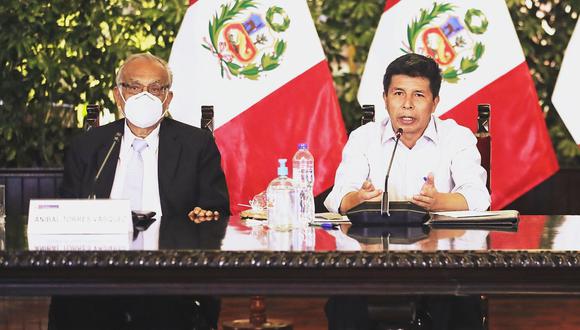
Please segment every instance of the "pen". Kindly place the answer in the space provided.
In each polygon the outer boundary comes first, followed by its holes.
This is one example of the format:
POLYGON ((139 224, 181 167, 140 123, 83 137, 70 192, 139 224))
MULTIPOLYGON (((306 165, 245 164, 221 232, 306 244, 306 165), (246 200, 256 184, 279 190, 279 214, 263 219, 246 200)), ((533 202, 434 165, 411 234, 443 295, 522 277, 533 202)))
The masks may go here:
POLYGON ((312 227, 318 227, 326 230, 331 229, 336 229, 338 228, 338 224, 330 223, 310 223, 309 225, 312 227))

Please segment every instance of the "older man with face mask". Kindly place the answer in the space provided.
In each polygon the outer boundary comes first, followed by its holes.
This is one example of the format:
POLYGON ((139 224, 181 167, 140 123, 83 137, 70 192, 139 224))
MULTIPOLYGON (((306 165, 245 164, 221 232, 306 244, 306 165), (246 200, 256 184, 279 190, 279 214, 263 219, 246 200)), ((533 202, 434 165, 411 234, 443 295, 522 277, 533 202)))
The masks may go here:
MULTIPOLYGON (((211 133, 173 120, 165 116, 173 96, 171 89, 172 75, 165 61, 153 55, 145 53, 130 56, 119 69, 113 94, 118 107, 125 118, 89 131, 72 142, 66 155, 62 194, 65 198, 86 198, 91 195, 97 198, 129 199, 133 210, 155 212, 157 220, 133 242, 136 248, 157 249, 161 224, 178 224, 182 222, 214 220, 229 213, 229 198, 219 152, 211 133), (106 159, 114 139, 118 139, 122 137, 112 150, 108 159, 106 159), (99 179, 95 181, 97 173, 102 166, 99 179)), ((98 299, 91 297, 53 297, 50 310, 49 329, 78 329, 82 328, 107 329, 133 324, 138 328, 157 329, 191 329, 194 325, 205 330, 193 321, 202 318, 207 327, 217 327, 217 313, 220 303, 209 297, 202 297, 195 306, 193 297, 103 297, 98 299)))
POLYGON ((117 105, 126 118, 92 130, 76 139, 71 145, 66 157, 62 196, 72 198, 85 198, 93 192, 97 198, 131 199, 132 210, 156 211, 158 221, 199 221, 229 213, 229 200, 225 178, 221 166, 220 154, 210 133, 165 117, 173 95, 170 89, 172 77, 166 61, 147 53, 130 56, 119 69, 113 94, 117 105), (123 134, 121 142, 112 152, 111 158, 105 163, 98 181, 93 183, 96 174, 103 161, 114 136, 119 133, 123 134))

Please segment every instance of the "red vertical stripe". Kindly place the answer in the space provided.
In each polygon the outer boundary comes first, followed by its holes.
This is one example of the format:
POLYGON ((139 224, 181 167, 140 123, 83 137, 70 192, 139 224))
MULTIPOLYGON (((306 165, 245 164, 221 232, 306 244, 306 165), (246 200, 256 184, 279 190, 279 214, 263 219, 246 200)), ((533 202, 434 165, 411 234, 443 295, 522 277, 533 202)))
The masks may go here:
POLYGON ((192 5, 198 1, 199 0, 189 0, 189 5, 192 5))
POLYGON ((491 177, 492 209, 501 209, 520 196, 555 173, 559 167, 539 104, 534 84, 531 78, 527 64, 523 63, 471 96, 441 117, 454 119, 460 124, 470 128, 475 132, 477 113, 477 103, 491 103, 491 116, 490 129, 492 147, 491 164, 491 177))
POLYGON ((333 185, 335 172, 341 160, 341 153, 346 140, 346 134, 342 117, 327 61, 322 61, 251 107, 216 130, 215 137, 222 156, 222 164, 228 184, 232 212, 237 213, 244 209, 238 203, 246 204, 256 194, 266 189, 270 181, 276 177, 277 159, 286 158, 291 175, 291 158, 296 151, 298 143, 307 143, 315 159, 315 180, 314 193, 318 194, 333 185))
POLYGON ((386 11, 392 7, 399 2, 401 1, 399 0, 386 0, 385 7, 384 11, 386 11))

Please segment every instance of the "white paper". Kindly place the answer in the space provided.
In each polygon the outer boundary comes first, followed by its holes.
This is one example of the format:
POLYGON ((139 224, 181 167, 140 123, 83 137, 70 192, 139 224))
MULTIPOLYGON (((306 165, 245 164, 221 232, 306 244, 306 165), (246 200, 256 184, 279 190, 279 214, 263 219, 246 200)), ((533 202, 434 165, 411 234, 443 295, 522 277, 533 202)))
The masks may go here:
POLYGON ((432 214, 437 215, 456 218, 481 217, 486 217, 498 215, 500 214, 499 212, 481 211, 447 211, 445 212, 432 212, 432 214))
POLYGON ((325 213, 319 213, 315 214, 315 218, 313 222, 316 223, 338 223, 342 224, 347 223, 351 223, 347 216, 336 213, 327 212, 325 213))

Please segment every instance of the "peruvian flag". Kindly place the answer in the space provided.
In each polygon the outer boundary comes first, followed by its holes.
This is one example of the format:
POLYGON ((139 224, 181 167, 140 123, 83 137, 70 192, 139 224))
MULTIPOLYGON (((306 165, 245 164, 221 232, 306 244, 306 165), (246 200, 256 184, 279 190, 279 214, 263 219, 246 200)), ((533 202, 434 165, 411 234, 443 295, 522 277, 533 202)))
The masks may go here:
POLYGON ((341 159, 341 151, 346 141, 346 134, 330 71, 307 5, 306 0, 199 0, 191 2, 173 46, 169 62, 174 75, 173 88, 174 96, 170 109, 173 118, 195 126, 200 126, 201 105, 213 105, 215 110, 214 124, 216 141, 222 156, 222 164, 229 188, 232 212, 236 213, 244 209, 238 203, 246 204, 256 194, 266 189, 270 181, 276 177, 277 159, 286 157, 289 169, 298 143, 307 143, 315 159, 315 180, 314 193, 318 194, 332 185, 335 172, 341 159))
MULTIPOLYGON (((490 131, 492 140, 491 175, 492 209, 502 208, 556 172, 558 165, 538 101, 537 94, 507 7, 504 0, 469 1, 453 0, 442 1, 422 0, 387 0, 369 55, 359 90, 358 99, 361 104, 374 104, 377 109, 384 109, 382 78, 388 63, 409 51, 433 57, 441 67, 444 79, 436 114, 442 118, 453 118, 460 124, 476 131, 477 103, 491 103, 491 116, 490 131)), ((377 122, 386 117, 387 111, 377 111, 377 122)))
POLYGON ((552 97, 553 104, 557 111, 576 143, 580 146, 580 104, 577 96, 580 79, 580 19, 576 25, 575 29, 567 47, 554 90, 552 97))

